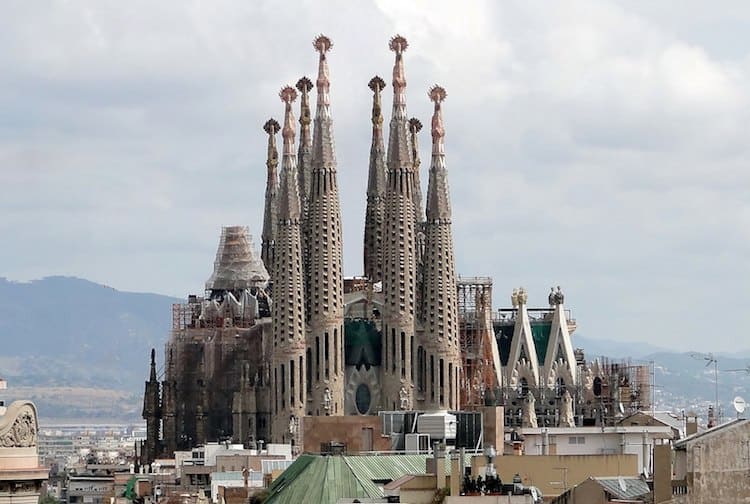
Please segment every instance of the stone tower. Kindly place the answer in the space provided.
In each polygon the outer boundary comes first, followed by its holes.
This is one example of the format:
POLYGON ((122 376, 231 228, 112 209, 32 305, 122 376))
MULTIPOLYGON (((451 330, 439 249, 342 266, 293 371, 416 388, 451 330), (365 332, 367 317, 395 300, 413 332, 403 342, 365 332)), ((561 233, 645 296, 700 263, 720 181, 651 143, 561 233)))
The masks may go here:
POLYGON ((142 416, 146 421, 147 433, 147 439, 145 445, 145 452, 142 457, 147 463, 151 463, 159 454, 160 423, 161 417, 160 392, 160 385, 157 378, 155 358, 155 350, 151 349, 150 373, 149 380, 145 382, 145 387, 144 402, 142 416))
POLYGON ((404 37, 397 35, 390 41, 389 48, 396 53, 393 74, 393 107, 389 130, 389 137, 387 158, 388 180, 385 196, 385 224, 383 234, 383 289, 384 302, 382 314, 383 326, 382 339, 383 365, 382 408, 395 409, 399 406, 407 409, 414 404, 412 352, 415 324, 415 285, 416 281, 415 240, 415 211, 413 203, 414 177, 408 118, 406 111, 405 78, 403 56, 408 44, 404 37))
POLYGON ((364 275, 373 283, 380 282, 382 278, 383 258, 383 230, 385 209, 384 201, 387 179, 387 173, 383 135, 383 122, 381 92, 385 86, 385 82, 379 76, 375 76, 369 81, 369 86, 373 93, 372 122, 372 140, 370 154, 364 237, 364 275))
MULTIPOLYGON (((421 293, 424 288, 424 259, 425 237, 424 228, 425 224, 422 203, 422 196, 420 178, 419 174, 421 163, 419 152, 418 134, 422 129, 423 125, 419 119, 413 117, 409 119, 409 135, 412 159, 414 166, 414 190, 412 198, 415 212, 415 251, 416 271, 417 273, 415 283, 416 292, 421 293)), ((424 321, 424 309, 423 296, 418 294, 416 298, 415 313, 417 321, 424 321)))
POLYGON ((312 165, 312 147, 311 124, 312 121, 309 100, 309 92, 313 89, 313 84, 310 79, 306 77, 302 77, 296 82, 296 87, 300 94, 301 99, 300 108, 300 137, 297 157, 298 163, 298 176, 300 196, 303 211, 303 215, 306 212, 310 190, 312 165))
POLYGON ((412 163, 413 161, 414 183, 413 200, 415 211, 415 221, 418 225, 424 223, 424 217, 420 176, 420 171, 421 161, 419 155, 419 151, 418 134, 423 127, 421 121, 415 117, 409 118, 409 139, 411 151, 412 163))
POLYGON ((277 173, 278 161, 278 153, 275 140, 276 134, 280 128, 279 123, 274 119, 270 119, 262 126, 268 135, 267 162, 266 161, 267 171, 264 217, 262 233, 261 258, 267 270, 273 273, 274 248, 276 235, 276 229, 278 218, 278 207, 277 203, 278 191, 278 177, 277 173))
POLYGON ((283 143, 282 171, 280 181, 277 238, 275 250, 272 321, 273 330, 272 371, 271 375, 272 391, 272 438, 276 443, 295 439, 296 432, 291 427, 295 421, 305 414, 305 389, 303 385, 305 373, 305 328, 300 220, 301 216, 295 149, 295 128, 292 104, 297 95, 295 89, 288 86, 282 89, 280 96, 285 105, 285 117, 282 131, 283 143))
POLYGON ((301 232, 302 254, 304 277, 304 293, 306 305, 305 310, 309 313, 309 302, 310 287, 308 274, 310 257, 309 253, 310 231, 308 215, 309 199, 312 176, 312 143, 311 126, 312 120, 309 99, 309 92, 313 89, 313 84, 309 78, 303 77, 296 82, 296 87, 300 94, 300 134, 298 151, 297 155, 298 185, 301 207, 301 232))
POLYGON ((307 319, 307 358, 310 365, 307 383, 310 402, 307 406, 307 413, 313 415, 343 415, 344 386, 343 359, 344 336, 341 217, 336 167, 336 162, 329 94, 330 85, 328 64, 326 55, 332 46, 330 39, 320 34, 313 44, 319 55, 316 114, 314 119, 312 168, 307 220, 310 235, 308 268, 305 272, 309 280, 309 293, 307 319))
POLYGON ((432 157, 430 169, 427 197, 423 275, 424 280, 423 295, 424 323, 423 346, 417 350, 420 376, 417 384, 424 385, 424 406, 428 409, 459 409, 459 376, 461 364, 458 323, 456 277, 451 222, 451 209, 444 146, 445 133, 441 107, 447 93, 441 86, 434 86, 428 94, 434 103, 434 112, 431 123, 432 143, 432 157))

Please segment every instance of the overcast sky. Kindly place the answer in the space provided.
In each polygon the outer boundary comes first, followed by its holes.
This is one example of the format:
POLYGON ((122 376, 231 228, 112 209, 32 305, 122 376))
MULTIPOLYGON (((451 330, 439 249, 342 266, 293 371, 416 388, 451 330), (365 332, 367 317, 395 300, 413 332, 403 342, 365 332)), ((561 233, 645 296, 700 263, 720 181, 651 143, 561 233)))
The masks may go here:
MULTIPOLYGON (((410 41, 405 57, 409 114, 429 124, 428 86, 438 82, 448 90, 444 113, 457 268, 462 276, 493 276, 495 306, 507 306, 512 287, 526 286, 531 304, 545 305, 549 285, 561 285, 582 333, 591 337, 648 342, 681 350, 725 351, 748 346, 750 265, 750 2, 660 1, 355 1, 46 1, 8 0, 0 22, 0 276, 22 281, 53 275, 75 275, 128 291, 149 291, 182 297, 200 291, 211 272, 221 225, 248 224, 259 248, 265 178, 265 120, 284 114, 277 90, 304 75, 314 77, 317 61, 311 42, 318 32, 331 36, 331 91, 344 228, 346 275, 361 274, 364 208, 370 138, 371 76, 385 77, 385 120, 390 120, 392 54, 386 45, 397 32, 410 41)), ((431 137, 426 129, 421 133, 422 181, 426 187, 431 137)))

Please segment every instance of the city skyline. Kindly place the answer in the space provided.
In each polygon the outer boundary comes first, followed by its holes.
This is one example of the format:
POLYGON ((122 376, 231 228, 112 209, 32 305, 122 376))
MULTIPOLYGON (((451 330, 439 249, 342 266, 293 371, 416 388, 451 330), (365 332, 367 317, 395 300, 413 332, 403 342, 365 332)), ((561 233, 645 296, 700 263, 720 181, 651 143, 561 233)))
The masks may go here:
MULTIPOLYGON (((3 22, 1 62, 6 69, 0 106, 7 111, 0 127, 0 182, 6 239, 0 275, 22 281, 57 274, 80 276, 125 290, 157 292, 181 297, 203 290, 221 225, 249 225, 258 248, 262 229, 266 142, 262 127, 269 116, 282 120, 278 89, 317 72, 309 55, 312 39, 322 31, 333 38, 331 88, 342 205, 345 276, 362 274, 362 240, 370 133, 370 78, 377 73, 390 84, 391 56, 386 46, 393 33, 402 32, 412 44, 406 53, 409 112, 428 125, 432 106, 426 93, 435 80, 448 89, 446 121, 457 272, 464 276, 493 276, 495 308, 510 305, 511 288, 525 285, 531 305, 545 305, 550 285, 562 285, 582 335, 607 339, 645 341, 682 350, 733 350, 738 330, 750 321, 740 302, 742 278, 750 278, 746 257, 750 251, 747 152, 749 53, 728 42, 739 31, 750 12, 722 14, 695 8, 677 14, 645 3, 578 2, 542 9, 511 3, 478 3, 462 10, 446 4, 425 10, 383 2, 354 6, 344 3, 300 6, 283 16, 268 4, 227 3, 215 11, 198 4, 162 4, 158 11, 144 5, 86 8, 52 2, 47 12, 18 2, 3 22), (32 25, 49 36, 37 38, 23 28, 32 25), (721 318, 712 314, 717 298, 721 300, 721 318), (340 13, 333 20, 324 14, 328 8, 340 13)), ((422 190, 426 190, 430 132, 420 133, 422 190)))

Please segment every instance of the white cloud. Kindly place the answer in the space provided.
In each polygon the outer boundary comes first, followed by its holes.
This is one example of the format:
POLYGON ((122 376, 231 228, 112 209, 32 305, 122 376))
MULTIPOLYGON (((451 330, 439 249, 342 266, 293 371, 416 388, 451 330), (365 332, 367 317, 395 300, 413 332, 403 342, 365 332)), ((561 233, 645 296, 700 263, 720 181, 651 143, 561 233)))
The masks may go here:
MULTIPOLYGON (((750 18, 741 2, 734 11, 681 3, 665 9, 650 2, 394 2, 238 2, 202 2, 15 2, 0 23, 0 210, 0 229, 8 239, 0 253, 1 274, 20 280, 51 274, 76 274, 126 289, 183 295, 200 289, 210 271, 221 225, 246 223, 257 236, 261 225, 265 146, 261 125, 270 116, 281 116, 278 88, 316 70, 311 39, 324 31, 335 41, 330 63, 344 226, 346 274, 360 274, 364 191, 369 147, 370 77, 377 72, 389 83, 392 61, 387 39, 399 31, 409 39, 406 64, 410 113, 427 122, 430 112, 425 90, 437 81, 448 89, 445 113, 457 256, 461 274, 494 276, 497 306, 517 284, 531 289, 532 300, 543 304, 549 283, 562 285, 586 335, 646 340, 708 350, 707 333, 716 351, 733 346, 732 333, 750 322, 740 304, 742 279, 749 278, 750 218, 747 126, 750 55, 732 46, 713 26, 749 42, 734 20, 750 18), (707 307, 727 306, 723 316, 703 316, 707 307)), ((429 133, 422 133, 422 167, 429 165, 429 133)))

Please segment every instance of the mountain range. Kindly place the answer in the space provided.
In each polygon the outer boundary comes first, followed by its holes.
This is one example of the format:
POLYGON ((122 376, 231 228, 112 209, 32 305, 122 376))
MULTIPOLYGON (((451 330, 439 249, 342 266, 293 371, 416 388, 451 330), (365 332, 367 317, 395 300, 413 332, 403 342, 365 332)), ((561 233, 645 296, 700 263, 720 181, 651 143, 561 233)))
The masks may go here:
MULTIPOLYGON (((0 397, 8 401, 21 398, 32 399, 37 405, 42 423, 65 422, 127 422, 140 421, 144 381, 148 376, 150 349, 156 348, 159 362, 171 327, 171 305, 183 300, 158 294, 124 292, 79 278, 56 276, 28 282, 14 282, 0 277, 0 336, 4 342, 0 363, 0 376, 8 380, 8 388, 0 397)), ((750 383, 750 351, 716 355, 716 376, 713 363, 705 354, 673 352, 653 345, 614 341, 589 337, 575 332, 572 345, 585 349, 587 359, 602 355, 614 359, 631 358, 636 362, 653 364, 656 385, 654 393, 658 409, 703 411, 715 398, 717 390, 725 415, 734 415, 730 401, 739 394, 750 400, 747 393, 750 383)))

